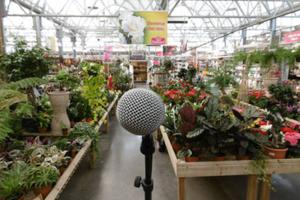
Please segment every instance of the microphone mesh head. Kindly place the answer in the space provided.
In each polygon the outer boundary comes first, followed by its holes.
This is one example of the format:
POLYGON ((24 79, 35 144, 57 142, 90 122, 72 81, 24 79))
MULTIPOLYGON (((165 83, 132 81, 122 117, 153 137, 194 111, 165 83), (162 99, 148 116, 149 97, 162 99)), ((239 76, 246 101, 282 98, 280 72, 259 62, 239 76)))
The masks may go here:
POLYGON ((165 110, 164 105, 161 99, 157 94, 150 90, 139 88, 135 88, 137 89, 132 89, 126 92, 120 99, 117 106, 117 117, 121 125, 128 131, 134 134, 143 135, 152 133, 163 123, 164 119, 165 110))

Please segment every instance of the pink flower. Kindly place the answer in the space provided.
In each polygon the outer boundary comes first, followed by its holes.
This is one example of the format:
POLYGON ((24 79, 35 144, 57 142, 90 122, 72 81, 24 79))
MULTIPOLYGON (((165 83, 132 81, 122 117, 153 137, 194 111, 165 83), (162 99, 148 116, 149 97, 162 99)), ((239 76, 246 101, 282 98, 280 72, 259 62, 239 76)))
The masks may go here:
POLYGON ((294 146, 298 144, 298 140, 300 139, 300 133, 296 132, 286 132, 285 135, 285 140, 289 142, 290 144, 290 145, 294 146))

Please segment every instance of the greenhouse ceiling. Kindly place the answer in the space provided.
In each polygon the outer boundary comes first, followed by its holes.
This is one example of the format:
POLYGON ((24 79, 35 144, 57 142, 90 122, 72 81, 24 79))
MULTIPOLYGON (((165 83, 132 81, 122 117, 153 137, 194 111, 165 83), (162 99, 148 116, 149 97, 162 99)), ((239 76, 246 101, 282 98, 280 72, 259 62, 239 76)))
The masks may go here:
POLYGON ((67 48, 72 48, 70 38, 76 36, 77 46, 86 46, 86 48, 97 48, 97 45, 108 43, 119 43, 118 21, 118 17, 123 11, 158 10, 166 10, 169 14, 169 21, 173 22, 168 24, 168 43, 179 45, 181 40, 187 40, 189 47, 206 45, 220 37, 221 42, 224 35, 227 41, 236 41, 241 39, 241 30, 247 28, 247 37, 268 34, 270 31, 270 19, 277 18, 276 23, 276 30, 292 30, 295 26, 300 25, 300 0, 216 0, 117 0, 58 0, 5 0, 6 17, 4 19, 4 24, 6 40, 6 44, 10 45, 14 36, 22 36, 34 44, 37 33, 37 26, 39 26, 41 31, 41 36, 43 44, 51 37, 58 37, 57 29, 62 30, 63 40, 67 43, 67 48))

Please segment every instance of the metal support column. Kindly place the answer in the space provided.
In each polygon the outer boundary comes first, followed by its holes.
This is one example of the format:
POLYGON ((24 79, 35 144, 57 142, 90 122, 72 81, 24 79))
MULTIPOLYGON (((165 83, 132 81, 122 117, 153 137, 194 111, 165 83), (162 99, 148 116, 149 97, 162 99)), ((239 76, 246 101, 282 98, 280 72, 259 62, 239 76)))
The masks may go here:
POLYGON ((36 31, 36 40, 37 46, 41 46, 41 33, 42 25, 42 21, 40 16, 37 16, 33 17, 33 24, 34 28, 36 31))
POLYGON ((223 48, 225 53, 227 53, 227 36, 224 36, 223 41, 224 47, 223 48))
POLYGON ((6 14, 5 7, 5 2, 4 0, 0 0, 0 54, 4 54, 5 52, 5 45, 4 34, 3 19, 6 14))
POLYGON ((86 36, 87 35, 84 34, 80 35, 80 37, 82 50, 82 54, 83 56, 86 50, 86 36))
POLYGON ((58 52, 59 56, 63 57, 63 41, 62 43, 63 33, 62 28, 58 28, 57 30, 56 28, 56 34, 58 46, 58 52))
POLYGON ((278 42, 276 38, 276 18, 274 18, 270 20, 270 28, 271 36, 270 43, 271 41, 270 45, 272 49, 275 45, 277 45, 278 42))
POLYGON ((74 35, 70 37, 72 44, 73 58, 75 59, 77 55, 76 48, 76 36, 74 35))
POLYGON ((242 45, 246 45, 247 39, 247 29, 242 29, 241 40, 242 38, 242 45))

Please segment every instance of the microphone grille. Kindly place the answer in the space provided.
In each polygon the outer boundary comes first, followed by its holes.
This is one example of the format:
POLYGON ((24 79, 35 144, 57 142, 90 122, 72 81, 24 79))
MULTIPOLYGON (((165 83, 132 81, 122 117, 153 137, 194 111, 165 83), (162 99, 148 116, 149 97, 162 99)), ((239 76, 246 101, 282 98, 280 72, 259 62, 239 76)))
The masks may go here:
POLYGON ((147 89, 137 88, 136 89, 132 89, 126 92, 120 99, 117 106, 117 117, 122 126, 128 131, 134 134, 141 135, 148 134, 154 132, 160 125, 164 120, 164 116, 165 110, 164 105, 161 99, 157 94, 150 90, 147 89))

